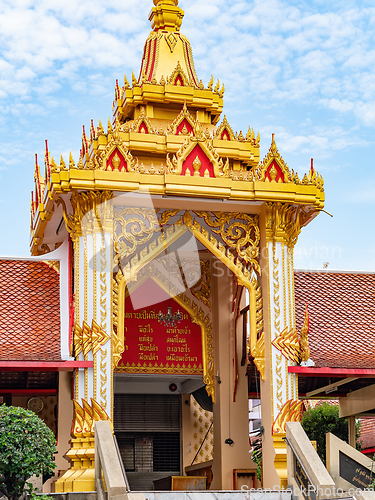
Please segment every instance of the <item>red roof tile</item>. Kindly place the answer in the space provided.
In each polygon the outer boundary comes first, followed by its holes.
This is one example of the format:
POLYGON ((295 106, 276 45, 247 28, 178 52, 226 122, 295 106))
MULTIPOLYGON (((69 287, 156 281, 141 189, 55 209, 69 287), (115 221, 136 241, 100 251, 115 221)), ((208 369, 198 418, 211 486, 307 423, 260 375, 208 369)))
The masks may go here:
POLYGON ((367 449, 375 448, 375 418, 361 418, 360 421, 361 425, 360 432, 360 440, 362 443, 362 450, 364 451, 367 449))
POLYGON ((310 322, 309 343, 311 360, 319 367, 356 368, 375 368, 375 274, 307 271, 295 271, 296 324, 299 332, 303 324, 305 305, 307 301, 310 322))
POLYGON ((53 361, 60 360, 60 308, 59 277, 55 270, 41 262, 14 260, 0 260, 0 360, 33 360, 53 361))

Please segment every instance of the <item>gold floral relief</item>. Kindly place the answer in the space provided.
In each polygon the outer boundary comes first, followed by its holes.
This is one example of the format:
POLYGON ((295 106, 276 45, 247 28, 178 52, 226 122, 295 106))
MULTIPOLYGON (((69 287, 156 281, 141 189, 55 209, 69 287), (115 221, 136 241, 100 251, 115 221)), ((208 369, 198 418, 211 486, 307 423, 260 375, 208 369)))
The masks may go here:
POLYGON ((200 278, 191 288, 191 292, 197 299, 202 301, 207 308, 211 311, 211 304, 210 300, 211 294, 211 282, 210 265, 210 261, 206 261, 200 260, 200 270, 201 274, 200 278))
POLYGON ((93 217, 90 219, 97 218, 100 226, 101 225, 98 213, 99 209, 102 213, 104 208, 108 207, 106 203, 111 199, 112 199, 113 193, 112 191, 91 191, 83 192, 73 191, 70 199, 73 210, 73 214, 68 214, 67 208, 64 199, 60 196, 56 201, 57 205, 62 205, 63 209, 63 216, 65 224, 70 236, 73 241, 78 237, 82 235, 81 221, 86 214, 92 210, 94 211, 93 217))
POLYGON ((268 241, 277 241, 285 243, 291 249, 296 243, 302 227, 310 216, 309 212, 305 211, 305 207, 299 205, 295 205, 279 202, 266 202, 266 237, 268 241))
POLYGON ((265 343, 264 332, 262 332, 255 346, 252 350, 252 356, 254 357, 253 361, 259 372, 262 380, 263 382, 265 379, 265 343))
POLYGON ((283 385, 282 363, 282 355, 280 355, 276 354, 276 366, 275 370, 276 376, 276 393, 277 407, 280 411, 283 405, 283 399, 282 395, 283 385))
MULTIPOLYGON (((258 216, 239 213, 205 212, 201 211, 196 212, 173 210, 158 210, 156 216, 154 212, 136 208, 125 209, 115 215, 115 247, 118 253, 118 260, 123 254, 128 256, 126 265, 122 268, 113 285, 113 331, 116 336, 116 345, 122 345, 124 337, 124 313, 122 305, 125 297, 125 284, 138 279, 142 270, 154 259, 158 257, 188 229, 207 249, 227 266, 236 275, 239 285, 249 288, 252 311, 251 336, 256 339, 262 325, 262 315, 260 311, 262 304, 260 293, 256 294, 256 287, 251 279, 251 271, 261 272, 258 259, 260 239, 259 223, 258 216), (171 224, 166 230, 164 227, 167 223, 171 224), (163 226, 163 232, 159 227, 163 226)), ((212 328, 206 315, 193 303, 189 306, 179 292, 175 293, 171 290, 177 301, 182 300, 181 305, 187 310, 192 309, 191 316, 200 324, 206 338, 204 346, 212 346, 212 328)), ((208 391, 214 392, 213 357, 213 348, 207 347, 207 352, 204 358, 206 365, 204 369, 208 391)), ((209 287, 203 281, 191 290, 208 308, 209 287)), ((120 359, 120 351, 115 346, 116 364, 120 359)))
POLYGON ((107 407, 107 390, 106 386, 107 382, 107 364, 106 360, 107 354, 107 349, 102 349, 104 350, 100 350, 100 406, 105 410, 107 407))

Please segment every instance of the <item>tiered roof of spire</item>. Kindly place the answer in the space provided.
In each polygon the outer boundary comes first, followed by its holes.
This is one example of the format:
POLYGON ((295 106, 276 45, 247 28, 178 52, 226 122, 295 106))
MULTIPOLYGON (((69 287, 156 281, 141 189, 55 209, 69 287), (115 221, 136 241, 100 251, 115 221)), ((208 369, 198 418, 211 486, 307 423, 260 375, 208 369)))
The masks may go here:
MULTIPOLYGON (((314 206, 316 212, 324 207, 323 180, 313 169, 300 181, 297 174, 290 170, 279 153, 273 137, 270 151, 259 164, 260 134, 250 127, 247 133, 233 131, 226 117, 218 124, 223 106, 224 87, 212 77, 206 87, 198 78, 195 71, 191 47, 187 38, 179 32, 184 13, 178 5, 178 0, 155 0, 150 18, 152 30, 146 42, 139 77, 132 76, 132 87, 125 75, 123 87, 116 81, 112 115, 105 130, 100 119, 97 126, 91 119, 89 134, 83 129, 80 156, 75 161, 70 153, 69 161, 61 157, 58 165, 51 156, 46 143, 45 162, 45 176, 43 177, 37 164, 35 168, 35 189, 31 200, 32 236, 32 254, 41 253, 45 228, 55 208, 55 200, 76 190, 99 190, 130 191, 145 186, 154 194, 186 196, 202 196, 206 198, 223 198, 246 201, 271 201, 280 199, 279 192, 283 191, 282 199, 287 202, 296 202, 314 206), (196 177, 189 182, 185 177, 196 177)), ((64 199, 69 203, 69 196, 64 199)))

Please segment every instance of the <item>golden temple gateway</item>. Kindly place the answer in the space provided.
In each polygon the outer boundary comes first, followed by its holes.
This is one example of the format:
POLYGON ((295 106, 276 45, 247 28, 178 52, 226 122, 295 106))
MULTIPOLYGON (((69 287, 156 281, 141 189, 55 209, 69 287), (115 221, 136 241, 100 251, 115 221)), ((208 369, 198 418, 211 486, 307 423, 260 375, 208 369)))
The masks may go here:
POLYGON ((298 398, 298 375, 289 368, 310 363, 306 328, 296 330, 293 263, 293 250, 300 232, 324 207, 323 178, 311 167, 302 178, 287 166, 272 137, 267 155, 260 161, 259 153, 260 135, 251 125, 246 133, 234 131, 222 113, 225 87, 213 78, 205 85, 196 73, 190 41, 179 31, 184 14, 177 0, 155 0, 149 16, 151 30, 144 47, 139 76, 125 77, 123 85, 116 82, 112 116, 108 123, 92 122, 88 135, 84 128, 79 158, 55 159, 46 148, 44 176, 35 165, 35 187, 31 202, 31 254, 48 262, 59 261, 61 305, 60 361, 72 364, 71 372, 62 372, 59 389, 59 418, 68 421, 59 434, 57 463, 60 474, 54 485, 55 492, 94 491, 94 429, 96 421, 109 420, 114 431, 132 490, 151 489, 165 476, 206 475, 208 487, 216 491, 239 488, 238 477, 249 477, 256 484, 255 464, 250 458, 248 406, 249 393, 256 393, 262 403, 263 447, 263 487, 287 486, 285 423, 300 420, 301 404, 298 398))

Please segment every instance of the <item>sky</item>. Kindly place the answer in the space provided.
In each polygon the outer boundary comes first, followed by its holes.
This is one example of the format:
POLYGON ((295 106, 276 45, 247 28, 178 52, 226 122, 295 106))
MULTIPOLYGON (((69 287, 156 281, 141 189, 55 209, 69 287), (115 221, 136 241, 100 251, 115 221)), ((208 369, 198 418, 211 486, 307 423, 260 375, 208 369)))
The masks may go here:
MULTIPOLYGON (((267 153, 274 132, 278 149, 290 168, 301 174, 308 171, 312 157, 316 170, 325 178, 326 210, 334 217, 322 213, 303 229, 295 249, 295 268, 375 271, 374 232, 375 186, 374 151, 375 131, 375 9, 372 1, 274 0, 180 0, 179 5, 185 12, 181 30, 191 41, 197 76, 207 85, 212 75, 225 84, 224 111, 233 130, 247 132, 249 125, 261 134, 261 159, 267 153)), ((131 70, 138 76, 144 43, 150 31, 148 16, 153 0, 97 0, 65 0, 59 3, 48 0, 0 0, 0 255, 29 255, 30 217, 30 193, 34 186, 34 154, 43 170, 45 139, 56 161, 62 155, 68 160, 70 151, 78 162, 83 125, 89 131, 90 121, 106 123, 111 113, 116 78, 123 84, 125 72, 131 82, 131 70)))

